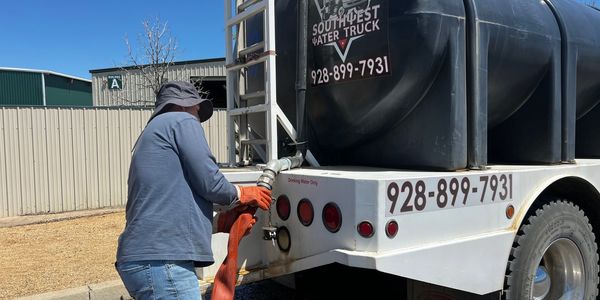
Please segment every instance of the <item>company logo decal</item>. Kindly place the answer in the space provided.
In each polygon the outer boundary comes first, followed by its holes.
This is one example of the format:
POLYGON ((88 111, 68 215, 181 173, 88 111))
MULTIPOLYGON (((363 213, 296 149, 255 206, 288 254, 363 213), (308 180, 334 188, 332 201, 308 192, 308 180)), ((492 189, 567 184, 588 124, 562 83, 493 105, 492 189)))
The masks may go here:
POLYGON ((321 46, 327 46, 334 47, 341 60, 345 63, 353 43, 368 34, 381 31, 381 4, 373 4, 371 0, 313 0, 321 21, 312 25, 312 44, 314 47, 321 46))
POLYGON ((309 75, 313 87, 324 85, 335 84, 351 81, 368 79, 390 75, 392 71, 392 58, 389 52, 388 22, 389 16, 389 0, 310 0, 309 23, 309 75))

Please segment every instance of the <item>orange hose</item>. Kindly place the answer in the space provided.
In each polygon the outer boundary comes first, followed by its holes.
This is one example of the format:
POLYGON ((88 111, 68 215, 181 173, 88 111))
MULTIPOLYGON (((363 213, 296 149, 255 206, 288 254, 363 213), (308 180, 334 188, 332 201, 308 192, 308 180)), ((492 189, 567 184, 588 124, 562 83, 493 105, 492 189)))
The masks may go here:
POLYGON ((256 221, 257 220, 253 216, 257 208, 253 208, 247 210, 240 214, 231 227, 229 234, 228 244, 227 248, 228 252, 216 275, 211 296, 211 300, 230 300, 234 299, 235 289, 237 278, 237 270, 238 250, 239 244, 242 239, 249 231, 256 221))

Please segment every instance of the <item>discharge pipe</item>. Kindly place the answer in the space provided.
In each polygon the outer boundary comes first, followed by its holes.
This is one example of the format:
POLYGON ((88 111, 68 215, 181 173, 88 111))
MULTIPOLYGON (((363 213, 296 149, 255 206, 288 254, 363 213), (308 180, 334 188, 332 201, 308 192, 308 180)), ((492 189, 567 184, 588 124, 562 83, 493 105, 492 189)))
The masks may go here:
POLYGON ((280 159, 276 160, 272 160, 267 164, 263 170, 263 172, 257 181, 257 185, 272 190, 273 185, 275 181, 276 176, 282 171, 300 167, 304 161, 303 157, 300 152, 295 156, 291 157, 287 157, 280 159))
MULTIPOLYGON (((257 186, 263 187, 271 191, 274 183, 277 176, 281 171, 296 168, 302 165, 304 160, 302 154, 298 151, 297 155, 292 157, 286 157, 281 159, 275 160, 271 160, 266 166, 263 170, 263 172, 257 181, 257 186)), ((272 240, 274 241, 278 239, 279 228, 272 225, 271 220, 269 215, 268 225, 263 227, 263 240, 272 240)))
POLYGON ((306 101, 307 79, 307 55, 308 13, 308 4, 307 0, 298 0, 298 26, 297 30, 298 34, 297 43, 297 62, 296 66, 297 70, 296 81, 296 125, 297 135, 296 150, 305 158, 307 153, 306 130, 306 101))

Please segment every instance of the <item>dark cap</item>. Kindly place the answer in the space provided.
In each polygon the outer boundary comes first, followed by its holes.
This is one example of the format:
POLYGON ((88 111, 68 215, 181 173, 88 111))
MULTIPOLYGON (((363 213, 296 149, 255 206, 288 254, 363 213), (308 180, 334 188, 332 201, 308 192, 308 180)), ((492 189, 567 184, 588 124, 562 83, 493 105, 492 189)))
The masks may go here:
POLYGON ((190 107, 199 104, 200 108, 199 112, 200 122, 203 122, 209 119, 213 113, 213 107, 212 103, 209 99, 203 98, 199 95, 198 91, 192 83, 183 81, 170 81, 162 85, 156 97, 155 109, 149 121, 158 115, 164 112, 165 107, 169 104, 174 104, 183 107, 190 107))

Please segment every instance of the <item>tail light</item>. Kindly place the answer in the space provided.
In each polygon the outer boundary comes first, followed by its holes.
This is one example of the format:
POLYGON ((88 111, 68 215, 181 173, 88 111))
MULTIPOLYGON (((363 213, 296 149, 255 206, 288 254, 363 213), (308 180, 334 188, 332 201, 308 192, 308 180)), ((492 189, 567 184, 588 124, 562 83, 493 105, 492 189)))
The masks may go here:
POLYGON ((281 195, 277 198, 276 203, 276 210, 278 215, 280 219, 284 220, 284 221, 288 219, 290 215, 291 209, 290 201, 288 197, 284 195, 281 195))
POLYGON ((334 203, 330 202, 324 206, 322 216, 323 222, 327 230, 333 233, 337 232, 341 228, 342 222, 342 215, 340 210, 338 206, 334 203))
POLYGON ((308 226, 312 224, 314 217, 314 211, 313 207, 311 203, 308 199, 305 198, 300 201, 297 208, 297 211, 300 222, 305 226, 308 226))
POLYGON ((359 223, 357 227, 357 229, 359 233, 362 237, 368 238, 372 237, 374 233, 374 229, 373 225, 369 222, 368 221, 364 221, 360 223, 359 223))
POLYGON ((386 232, 386 234, 389 238, 393 238, 397 234, 398 230, 399 229, 398 224, 395 220, 392 220, 387 223, 385 228, 386 232))

